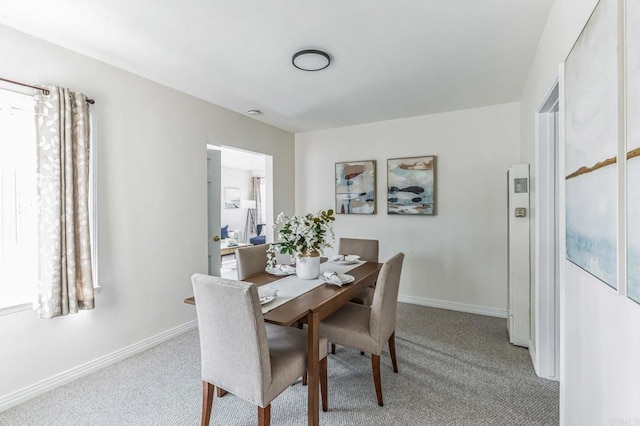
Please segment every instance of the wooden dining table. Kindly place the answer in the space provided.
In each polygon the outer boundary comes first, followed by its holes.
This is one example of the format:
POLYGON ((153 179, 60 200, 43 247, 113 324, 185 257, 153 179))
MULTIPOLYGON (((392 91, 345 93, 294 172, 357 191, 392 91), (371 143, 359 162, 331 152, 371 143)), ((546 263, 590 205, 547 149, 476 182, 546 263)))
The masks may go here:
MULTIPOLYGON (((319 388, 320 381, 319 362, 319 342, 320 338, 319 329, 320 321, 335 312, 355 297, 367 287, 375 283, 382 263, 367 262, 347 272, 355 278, 353 282, 340 287, 328 284, 323 284, 309 291, 294 298, 264 314, 265 322, 282 326, 290 326, 297 322, 307 323, 308 387, 308 426, 319 426, 320 395, 319 388)), ((242 280, 260 286, 272 283, 285 277, 272 275, 264 272, 242 280)), ((189 297, 183 302, 195 305, 195 297, 189 297)))

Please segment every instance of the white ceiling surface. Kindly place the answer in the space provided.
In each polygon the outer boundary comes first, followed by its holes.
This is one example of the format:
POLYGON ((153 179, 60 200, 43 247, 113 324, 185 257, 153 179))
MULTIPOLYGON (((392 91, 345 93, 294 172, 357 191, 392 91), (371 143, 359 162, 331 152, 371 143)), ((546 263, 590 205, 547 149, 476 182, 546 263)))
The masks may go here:
POLYGON ((259 109, 264 113, 256 119, 293 132, 299 132, 455 110, 519 100, 552 0, 398 0, 379 2, 360 0, 297 1, 293 0, 181 0, 83 0, 0 0, 0 23, 14 28, 243 114, 250 109, 259 109), (292 54, 303 48, 317 48, 327 51, 333 59, 330 67, 320 72, 304 72, 292 67, 292 54))
POLYGON ((229 168, 247 170, 252 171, 264 177, 266 159, 264 155, 256 154, 244 151, 225 148, 218 148, 221 152, 221 166, 229 168))

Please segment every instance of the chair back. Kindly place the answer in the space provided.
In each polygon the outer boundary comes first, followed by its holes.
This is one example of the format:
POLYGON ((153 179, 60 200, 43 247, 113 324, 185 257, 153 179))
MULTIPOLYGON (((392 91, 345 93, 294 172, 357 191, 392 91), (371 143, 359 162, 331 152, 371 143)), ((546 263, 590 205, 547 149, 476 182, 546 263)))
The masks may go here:
POLYGON ((338 253, 342 254, 359 255, 361 260, 378 263, 379 244, 378 240, 346 238, 340 238, 338 246, 338 253))
POLYGON ((395 330, 396 324, 396 316, 397 302, 400 278, 404 257, 404 253, 398 253, 384 263, 379 273, 371 307, 370 326, 370 334, 379 344, 383 345, 395 330))
POLYGON ((196 305, 201 351, 202 376, 203 380, 220 387, 244 399, 259 405, 263 404, 265 390, 271 381, 271 369, 270 358, 265 327, 256 286, 252 284, 201 274, 195 274, 191 277, 196 305))
POLYGON ((256 275, 265 271, 267 263, 267 252, 268 244, 259 245, 240 248, 236 249, 236 259, 238 280, 242 280, 256 275))

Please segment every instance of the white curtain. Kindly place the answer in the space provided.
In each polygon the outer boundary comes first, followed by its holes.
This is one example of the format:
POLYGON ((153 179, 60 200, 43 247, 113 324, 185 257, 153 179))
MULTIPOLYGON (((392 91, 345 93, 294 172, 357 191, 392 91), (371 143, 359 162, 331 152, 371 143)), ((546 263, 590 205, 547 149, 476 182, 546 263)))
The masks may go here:
POLYGON ((92 273, 89 208, 90 119, 87 96, 54 86, 47 86, 48 96, 39 91, 35 96, 35 103, 37 138, 37 158, 39 217, 39 287, 36 307, 41 318, 51 318, 94 308, 94 295, 92 273))
POLYGON ((261 191, 261 183, 264 178, 260 177, 252 177, 252 197, 256 202, 255 225, 260 224, 265 224, 263 214, 262 203, 263 203, 261 191))

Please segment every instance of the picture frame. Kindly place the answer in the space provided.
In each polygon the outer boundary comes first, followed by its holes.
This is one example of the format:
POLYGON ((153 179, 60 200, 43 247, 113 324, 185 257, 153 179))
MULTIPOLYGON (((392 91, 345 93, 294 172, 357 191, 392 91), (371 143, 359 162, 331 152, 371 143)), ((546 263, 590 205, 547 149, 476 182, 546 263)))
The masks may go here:
POLYGON ((565 153, 564 177, 566 218, 565 243, 567 260, 612 288, 618 289, 618 146, 619 142, 618 95, 618 6, 616 2, 599 2, 564 63, 565 153), (593 68, 594 63, 600 64, 593 68))
POLYGON ((430 216, 436 214, 436 155, 432 155, 387 159, 387 213, 391 215, 426 215, 430 216))
POLYGON ((376 160, 340 162, 335 164, 335 212, 338 214, 376 214, 376 160))
POLYGON ((224 209, 240 209, 240 199, 241 197, 240 188, 234 187, 225 187, 223 191, 224 201, 224 209))

